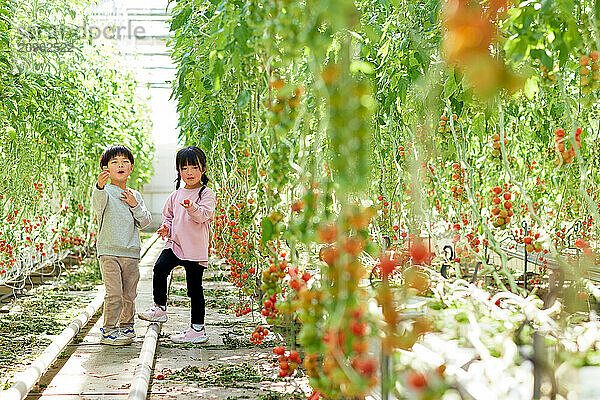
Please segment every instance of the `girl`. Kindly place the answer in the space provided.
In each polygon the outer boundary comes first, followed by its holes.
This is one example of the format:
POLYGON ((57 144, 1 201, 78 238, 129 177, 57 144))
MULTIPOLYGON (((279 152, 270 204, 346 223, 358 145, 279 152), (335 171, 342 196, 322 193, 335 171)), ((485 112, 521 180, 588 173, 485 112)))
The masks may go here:
POLYGON ((209 237, 209 224, 214 218, 216 200, 214 192, 206 186, 209 180, 206 174, 206 157, 203 151, 195 146, 188 146, 178 151, 176 158, 177 180, 176 189, 168 198, 163 210, 164 223, 157 232, 162 239, 167 239, 167 244, 155 264, 153 270, 153 290, 154 306, 137 315, 142 319, 153 322, 166 322, 167 286, 167 279, 172 270, 178 265, 182 265, 186 271, 187 293, 191 300, 191 327, 184 332, 171 336, 171 340, 176 343, 203 343, 208 341, 204 326, 205 310, 205 302, 202 284, 203 273, 208 261, 209 237), (184 188, 180 188, 181 179, 185 184, 184 188))

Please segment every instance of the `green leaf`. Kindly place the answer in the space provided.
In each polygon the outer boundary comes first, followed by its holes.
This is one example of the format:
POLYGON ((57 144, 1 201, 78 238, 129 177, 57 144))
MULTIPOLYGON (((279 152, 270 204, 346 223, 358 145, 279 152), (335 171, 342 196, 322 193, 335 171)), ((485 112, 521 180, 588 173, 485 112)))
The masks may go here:
POLYGON ((15 116, 18 114, 18 110, 16 102, 15 102, 11 99, 6 99, 4 102, 5 107, 11 111, 15 116))
POLYGON ((399 48, 399 50, 403 51, 408 49, 410 46, 410 41, 408 37, 405 37, 401 42, 399 48))
POLYGON ((532 49, 530 50, 530 54, 531 58, 538 60, 539 60, 542 58, 544 51, 543 49, 535 48, 537 49, 532 49))
POLYGON ((532 100, 539 91, 538 80, 540 79, 536 76, 532 76, 526 80, 524 87, 524 93, 529 100, 532 100))
POLYGON ((554 1, 555 0, 543 0, 541 6, 540 11, 538 11, 542 14, 548 14, 551 8, 554 1))
POLYGON ((513 61, 517 62, 521 60, 525 57, 527 53, 528 47, 527 41, 523 40, 519 35, 514 35, 505 44, 504 48, 507 54, 513 61))
POLYGON ((353 60, 350 65, 350 70, 352 73, 361 72, 369 75, 374 73, 374 68, 372 64, 368 62, 359 60, 353 60))
POLYGON ((209 64, 208 73, 212 72, 215 66, 215 64, 217 60, 217 50, 214 50, 214 49, 210 51, 209 56, 209 64))
POLYGON ((406 99, 407 91, 409 86, 409 82, 405 79, 403 78, 399 80, 398 84, 398 88, 399 92, 398 97, 401 101, 405 101, 406 99))
POLYGON ((541 53, 541 64, 547 68, 551 71, 554 67, 554 60, 551 53, 547 49, 541 53))
POLYGON ((385 59, 388 53, 391 40, 388 40, 384 43, 383 47, 382 45, 378 51, 378 55, 380 55, 382 60, 385 59))
POLYGON ((480 112, 472 119, 472 126, 471 128, 473 132, 477 134, 481 134, 484 133, 485 129, 485 117, 484 113, 480 112))
POLYGON ((272 239, 274 233, 274 229, 273 225, 271 221, 268 217, 263 217, 261 225, 262 231, 261 239, 262 243, 266 245, 267 242, 272 239))
POLYGON ((208 135, 202 135, 200 139, 201 144, 205 149, 210 150, 212 147, 212 140, 210 136, 208 135))
POLYGON ((202 72, 198 70, 194 70, 193 75, 193 83, 194 81, 193 87, 196 92, 196 96, 200 98, 204 96, 205 91, 204 82, 206 78, 202 73, 202 72))
POLYGON ((251 35, 251 31, 245 21, 241 21, 234 29, 234 35, 233 35, 236 40, 240 49, 241 49, 243 54, 244 54, 250 51, 246 44, 251 35))
POLYGON ((242 91, 241 91, 236 100, 236 105, 238 109, 242 109, 248 106, 249 103, 251 98, 251 92, 248 90, 244 90, 242 91))
POLYGON ((173 17, 171 24, 171 31, 174 31, 178 29, 183 26, 183 25, 188 19, 192 12, 192 8, 190 4, 188 2, 182 10, 173 17))
POLYGON ((223 126, 224 120, 225 120, 223 114, 221 107, 217 106, 215 106, 214 112, 212 116, 212 120, 216 128, 219 129, 223 126))
POLYGON ((448 77, 444 83, 443 98, 447 98, 454 94, 457 89, 457 86, 455 78, 453 72, 450 72, 448 77))
MULTIPOLYGON (((227 7, 227 0, 223 0, 218 6, 216 10, 216 12, 220 13, 224 12, 227 7)), ((212 4, 217 4, 215 3, 214 3, 212 4)))
POLYGON ((9 46, 10 45, 10 41, 8 36, 7 33, 4 32, 0 32, 0 40, 5 46, 9 46))

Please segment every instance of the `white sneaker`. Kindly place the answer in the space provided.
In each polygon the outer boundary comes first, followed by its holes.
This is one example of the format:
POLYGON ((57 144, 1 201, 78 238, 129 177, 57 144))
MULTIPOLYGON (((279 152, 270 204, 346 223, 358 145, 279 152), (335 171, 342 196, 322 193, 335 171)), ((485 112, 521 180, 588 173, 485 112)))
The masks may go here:
POLYGON ((121 327, 119 328, 120 332, 124 335, 133 339, 137 338, 133 326, 128 326, 126 327, 121 327))
POLYGON ((138 317, 143 320, 151 322, 158 322, 162 323, 167 321, 167 313, 155 304, 155 305, 149 308, 142 312, 138 313, 138 317))
POLYGON ((104 344, 116 346, 122 346, 131 344, 134 340, 130 337, 126 336, 117 328, 112 329, 105 331, 104 328, 100 328, 102 335, 100 341, 101 344, 104 344))
POLYGON ((199 332, 191 327, 187 330, 182 332, 174 335, 170 336, 172 342, 181 344, 184 343, 206 343, 209 339, 203 327, 199 332))

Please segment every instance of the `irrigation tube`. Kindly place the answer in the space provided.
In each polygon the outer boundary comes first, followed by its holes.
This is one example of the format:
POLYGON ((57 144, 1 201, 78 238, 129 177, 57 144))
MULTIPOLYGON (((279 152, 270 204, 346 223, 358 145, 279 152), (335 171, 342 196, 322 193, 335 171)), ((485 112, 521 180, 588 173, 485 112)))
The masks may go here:
MULTIPOLYGON (((143 400, 147 398, 147 394, 149 387, 158 340, 162 325, 161 323, 150 323, 146 333, 135 370, 128 397, 128 400, 143 400)), ((167 288, 170 288, 172 274, 168 276, 167 288)))
POLYGON ((146 399, 149 385, 154 357, 157 346, 159 333, 161 328, 159 323, 151 323, 148 327, 140 354, 138 363, 136 366, 134 376, 128 398, 130 400, 141 400, 146 399))
POLYGON ((32 388, 73 338, 80 330, 84 326, 88 323, 90 319, 99 309, 103 304, 105 292, 103 286, 97 295, 84 311, 79 314, 60 334, 44 351, 32 364, 29 368, 17 376, 15 381, 11 388, 0 392, 0 400, 20 400, 24 399, 32 388))

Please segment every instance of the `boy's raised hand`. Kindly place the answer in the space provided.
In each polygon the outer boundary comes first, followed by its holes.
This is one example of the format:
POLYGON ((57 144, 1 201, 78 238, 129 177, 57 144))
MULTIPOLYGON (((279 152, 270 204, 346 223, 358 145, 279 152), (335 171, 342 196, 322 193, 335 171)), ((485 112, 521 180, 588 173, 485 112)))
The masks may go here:
POLYGON ((131 207, 135 207, 139 204, 137 200, 131 191, 132 190, 127 189, 122 192, 121 195, 120 199, 125 202, 131 207))
POLYGON ((97 187, 100 189, 103 189, 110 177, 110 173, 109 173, 108 169, 106 169, 98 175, 97 187))
POLYGON ((163 240, 168 238, 169 232, 168 226, 162 225, 156 232, 163 240))

